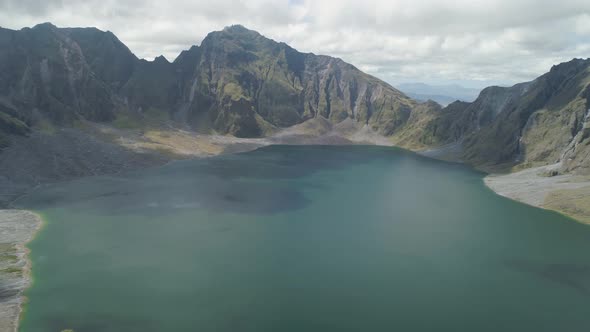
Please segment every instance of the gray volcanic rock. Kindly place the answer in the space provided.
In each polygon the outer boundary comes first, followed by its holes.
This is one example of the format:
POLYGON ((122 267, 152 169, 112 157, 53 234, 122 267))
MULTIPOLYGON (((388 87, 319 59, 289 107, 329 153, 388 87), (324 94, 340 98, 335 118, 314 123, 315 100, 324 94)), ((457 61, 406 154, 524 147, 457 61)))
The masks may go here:
POLYGON ((50 134, 35 132, 28 137, 14 137, 12 145, 4 150, 0 156, 0 208, 8 205, 22 193, 40 184, 56 181, 61 181, 84 176, 111 174, 150 166, 163 164, 169 160, 161 154, 144 154, 131 151, 114 143, 110 143, 81 130, 70 128, 65 128, 50 134))

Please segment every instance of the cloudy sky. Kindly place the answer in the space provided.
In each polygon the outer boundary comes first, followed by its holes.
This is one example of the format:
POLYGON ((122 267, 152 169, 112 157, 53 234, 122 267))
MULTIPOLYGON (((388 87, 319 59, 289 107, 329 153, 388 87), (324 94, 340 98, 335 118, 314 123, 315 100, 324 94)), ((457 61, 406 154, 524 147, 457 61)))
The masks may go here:
POLYGON ((172 60, 184 49, 201 42, 208 32, 233 24, 241 24, 278 41, 284 41, 301 51, 336 56, 395 85, 402 82, 459 83, 467 86, 480 87, 492 84, 506 85, 532 79, 545 72, 554 64, 578 57, 590 58, 590 0, 447 0, 314 0, 25 0, 0 0, 0 26, 16 29, 48 21, 60 26, 93 26, 114 32, 137 56, 151 59, 161 54, 172 60))

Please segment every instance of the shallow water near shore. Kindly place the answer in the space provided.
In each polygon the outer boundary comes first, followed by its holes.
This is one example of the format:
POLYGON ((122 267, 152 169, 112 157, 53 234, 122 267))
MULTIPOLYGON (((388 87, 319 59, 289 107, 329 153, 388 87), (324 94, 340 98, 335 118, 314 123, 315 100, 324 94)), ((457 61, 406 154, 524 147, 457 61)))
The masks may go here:
POLYGON ((45 187, 19 201, 21 207, 41 212, 47 224, 30 245, 34 284, 27 292, 28 301, 20 330, 26 332, 72 330, 77 331, 490 331, 584 331, 590 330, 590 228, 560 215, 521 204, 494 194, 482 183, 483 174, 457 164, 436 161, 394 148, 358 146, 270 146, 253 152, 177 162, 162 167, 114 177, 96 177, 45 187))

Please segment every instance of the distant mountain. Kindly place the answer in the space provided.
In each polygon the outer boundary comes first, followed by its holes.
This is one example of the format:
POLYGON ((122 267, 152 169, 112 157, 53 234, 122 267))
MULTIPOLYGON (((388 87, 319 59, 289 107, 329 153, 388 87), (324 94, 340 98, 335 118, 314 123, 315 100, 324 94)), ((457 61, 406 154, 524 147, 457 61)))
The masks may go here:
POLYGON ((396 86, 407 95, 414 99, 422 101, 431 100, 435 101, 444 106, 446 106, 451 103, 458 100, 463 101, 470 102, 475 100, 481 90, 480 89, 466 88, 456 84, 444 85, 430 85, 423 83, 403 83, 396 86))
POLYGON ((458 100, 458 98, 443 95, 429 94, 421 94, 404 92, 406 95, 413 99, 418 101, 423 102, 430 100, 437 102, 439 104, 444 107, 448 105, 453 102, 458 100))

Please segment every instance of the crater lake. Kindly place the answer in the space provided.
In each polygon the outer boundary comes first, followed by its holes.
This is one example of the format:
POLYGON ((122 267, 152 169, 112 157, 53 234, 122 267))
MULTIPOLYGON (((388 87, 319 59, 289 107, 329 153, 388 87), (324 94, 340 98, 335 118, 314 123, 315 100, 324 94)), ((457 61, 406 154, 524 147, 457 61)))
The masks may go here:
POLYGON ((161 331, 454 331, 590 331, 590 228, 556 213, 527 206, 496 195, 483 184, 483 174, 463 165, 432 160, 400 149, 368 146, 271 146, 251 152, 175 162, 162 167, 114 176, 102 176, 45 186, 18 201, 20 207, 38 212, 44 217, 45 225, 30 244, 33 280, 20 329, 25 332, 73 330, 77 332, 114 331, 138 332, 161 331))

